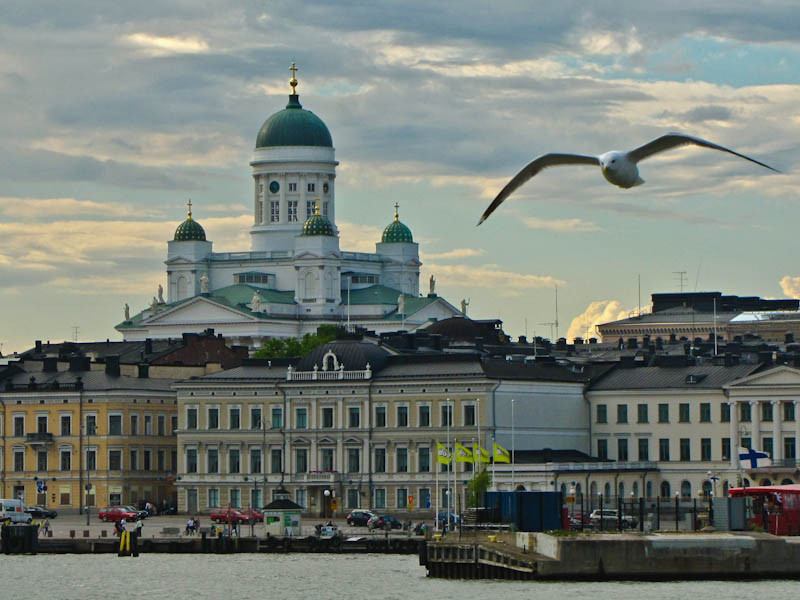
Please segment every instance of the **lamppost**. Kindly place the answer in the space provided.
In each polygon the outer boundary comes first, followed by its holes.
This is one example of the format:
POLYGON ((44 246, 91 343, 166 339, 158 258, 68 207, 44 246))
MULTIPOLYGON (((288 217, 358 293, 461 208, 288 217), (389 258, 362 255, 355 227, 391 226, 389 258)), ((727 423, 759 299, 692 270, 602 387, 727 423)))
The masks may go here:
POLYGON ((679 510, 680 492, 676 491, 675 496, 675 519, 676 531, 679 531, 679 510))
MULTIPOLYGON (((92 489, 92 485, 90 481, 91 466, 89 460, 89 441, 90 435, 94 434, 96 425, 86 422, 86 464, 87 474, 85 488, 85 492, 86 524, 88 527, 90 524, 90 514, 89 493, 92 489)), ((96 455, 95 460, 96 462, 96 455)))

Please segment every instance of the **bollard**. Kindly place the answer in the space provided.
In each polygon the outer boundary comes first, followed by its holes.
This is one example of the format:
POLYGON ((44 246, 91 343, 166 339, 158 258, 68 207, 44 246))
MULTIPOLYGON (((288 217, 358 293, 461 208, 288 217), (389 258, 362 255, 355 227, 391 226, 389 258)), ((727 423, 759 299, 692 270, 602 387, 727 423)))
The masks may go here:
POLYGON ((74 539, 75 537, 75 530, 70 530, 69 535, 69 537, 74 539))
POLYGON ((52 538, 53 536, 53 531, 51 530, 50 529, 47 533, 47 537, 52 538))
POLYGON ((105 530, 101 530, 101 538, 106 538, 107 536, 107 531, 105 530))

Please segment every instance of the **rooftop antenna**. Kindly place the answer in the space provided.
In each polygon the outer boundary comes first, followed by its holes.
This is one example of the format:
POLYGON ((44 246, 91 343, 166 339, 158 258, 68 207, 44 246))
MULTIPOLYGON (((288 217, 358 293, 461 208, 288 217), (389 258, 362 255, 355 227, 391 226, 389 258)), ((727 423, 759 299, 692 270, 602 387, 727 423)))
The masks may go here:
POLYGON ((527 317, 525 317, 524 320, 524 326, 525 336, 527 340, 528 334, 528 326, 527 317))
POLYGON ((555 327, 556 338, 558 338, 559 333, 558 329, 559 325, 558 318, 558 291, 557 284, 554 285, 555 293, 555 319, 554 323, 555 327))
POLYGON ((679 280, 679 285, 681 294, 684 290, 684 285, 686 281, 687 277, 687 272, 685 271, 676 271, 672 274, 676 275, 679 280))
POLYGON ((702 258, 701 258, 697 268, 695 285, 694 290, 696 293, 698 288, 699 276, 702 263, 702 258))
POLYGON ((638 283, 638 307, 637 312, 638 316, 641 316, 641 275, 639 274, 637 275, 638 283))
POLYGON ((73 342, 77 342, 78 340, 79 326, 75 325, 71 327, 72 331, 72 340, 73 342))

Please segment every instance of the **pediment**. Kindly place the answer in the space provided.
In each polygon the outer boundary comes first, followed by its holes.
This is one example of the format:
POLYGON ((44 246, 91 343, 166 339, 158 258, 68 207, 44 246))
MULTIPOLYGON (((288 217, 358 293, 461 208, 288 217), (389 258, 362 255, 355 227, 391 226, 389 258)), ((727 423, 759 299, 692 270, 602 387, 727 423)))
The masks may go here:
POLYGON ((362 445, 363 441, 363 440, 353 437, 347 437, 343 442, 344 445, 362 445))
POLYGON ((335 445, 337 441, 327 436, 320 438, 317 442, 318 445, 335 445))
POLYGON ((201 296, 199 296, 188 302, 158 313, 146 321, 147 324, 165 324, 195 322, 229 322, 256 321, 256 318, 230 307, 219 304, 201 296))
POLYGON ((310 440, 306 438, 302 437, 294 437, 292 440, 292 445, 303 445, 305 446, 310 445, 310 440))
POLYGON ((165 261, 165 265, 186 265, 195 264, 197 263, 181 256, 177 256, 179 257, 174 257, 165 261))
POLYGON ((800 370, 795 368, 782 365, 771 369, 747 376, 732 382, 725 387, 738 390, 749 388, 762 387, 780 387, 795 386, 800 387, 800 370))

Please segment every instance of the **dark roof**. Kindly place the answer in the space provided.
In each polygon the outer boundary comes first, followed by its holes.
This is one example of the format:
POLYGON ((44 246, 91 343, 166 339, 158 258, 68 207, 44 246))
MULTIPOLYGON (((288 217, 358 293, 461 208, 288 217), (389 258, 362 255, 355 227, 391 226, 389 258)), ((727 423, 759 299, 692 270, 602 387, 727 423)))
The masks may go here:
POLYGON ((723 385, 751 374, 761 368, 761 363, 730 366, 703 365, 673 368, 669 367, 642 367, 624 368, 619 366, 594 382, 590 386, 589 391, 637 389, 721 389, 723 385))
POLYGON ((178 379, 154 378, 142 378, 110 375, 103 371, 96 371, 21 372, 6 380, 6 384, 10 383, 15 387, 14 391, 24 390, 30 383, 33 376, 37 392, 58 391, 58 386, 67 389, 75 384, 78 378, 82 380, 84 391, 127 390, 146 390, 171 392, 171 385, 178 379))
POLYGON ((502 327, 502 321, 498 320, 473 320, 466 317, 453 317, 448 319, 444 319, 428 325, 425 329, 428 333, 435 334, 440 334, 448 337, 449 339, 459 341, 473 341, 477 338, 481 338, 487 343, 497 343, 500 339, 500 335, 503 334, 502 327))
POLYGON ((264 506, 262 510, 303 510, 303 507, 302 507, 293 501, 287 498, 279 498, 274 500, 268 504, 264 506))
POLYGON ((363 370, 369 362, 372 370, 377 371, 384 367, 389 352, 373 343, 351 340, 338 340, 318 346, 299 361, 296 368, 297 371, 312 371, 315 365, 321 370, 323 366, 323 357, 329 352, 333 352, 339 363, 344 365, 344 370, 363 370))
POLYGON ((542 363, 534 361, 512 361, 493 359, 486 359, 483 365, 484 371, 487 377, 494 379, 527 380, 552 381, 581 383, 587 381, 589 377, 580 370, 575 370, 570 366, 566 366, 555 363, 542 363))
POLYGON ((513 453, 515 464, 538 464, 552 462, 556 463, 585 462, 597 462, 599 459, 577 450, 571 449, 560 450, 545 448, 546 449, 517 451, 513 453))

